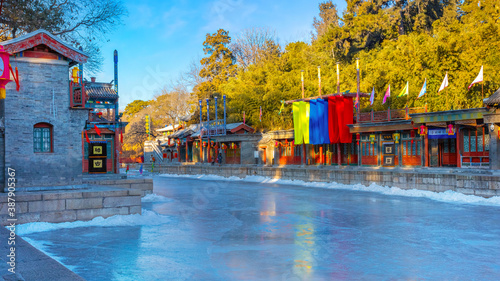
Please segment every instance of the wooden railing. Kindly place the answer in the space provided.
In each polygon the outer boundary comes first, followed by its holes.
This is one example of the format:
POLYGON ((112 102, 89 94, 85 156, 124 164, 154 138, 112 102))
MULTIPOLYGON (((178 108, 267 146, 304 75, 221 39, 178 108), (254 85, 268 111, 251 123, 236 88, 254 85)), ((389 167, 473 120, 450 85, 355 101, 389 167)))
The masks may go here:
POLYGON ((410 120, 410 114, 419 113, 423 113, 427 112, 427 106, 424 107, 409 108, 399 109, 392 109, 388 108, 387 110, 381 111, 374 111, 361 113, 356 117, 357 123, 362 123, 383 122, 399 120, 410 120))

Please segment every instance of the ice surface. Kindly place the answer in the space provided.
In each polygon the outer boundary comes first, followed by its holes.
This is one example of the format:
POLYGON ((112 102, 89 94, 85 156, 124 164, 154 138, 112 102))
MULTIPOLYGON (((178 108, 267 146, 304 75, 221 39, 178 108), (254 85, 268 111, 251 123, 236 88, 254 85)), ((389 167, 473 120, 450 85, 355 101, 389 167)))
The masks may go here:
MULTIPOLYGON (((500 223, 500 207, 483 203, 464 204, 448 199, 452 204, 429 199, 429 195, 415 197, 410 191, 381 187, 346 186, 329 183, 304 183, 277 181, 252 177, 249 181, 201 177, 206 180, 182 177, 154 177, 154 194, 143 201, 143 215, 120 216, 88 222, 56 224, 34 223, 20 229, 30 241, 89 281, 100 280, 346 280, 499 280, 500 272, 500 223)), ((472 199, 464 197, 458 200, 469 203, 472 199)))
POLYGON ((284 185, 294 185, 319 188, 338 189, 353 190, 360 191, 375 192, 387 195, 392 195, 414 197, 421 197, 443 202, 451 202, 462 203, 500 206, 500 196, 495 196, 488 198, 472 195, 468 195, 450 190, 438 193, 430 191, 414 189, 403 189, 396 187, 381 186, 374 183, 368 186, 360 184, 349 185, 332 182, 307 182, 300 180, 290 180, 276 179, 259 176, 248 176, 244 178, 234 177, 236 176, 226 177, 211 175, 160 175, 163 177, 173 177, 188 178, 211 181, 228 181, 232 182, 239 181, 261 183, 272 183, 284 185))

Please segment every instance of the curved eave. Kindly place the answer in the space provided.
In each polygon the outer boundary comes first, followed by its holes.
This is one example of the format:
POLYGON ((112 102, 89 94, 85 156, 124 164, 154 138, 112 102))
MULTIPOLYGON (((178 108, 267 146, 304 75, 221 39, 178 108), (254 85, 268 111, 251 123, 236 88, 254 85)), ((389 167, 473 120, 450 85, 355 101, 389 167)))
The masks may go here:
POLYGON ((53 35, 45 30, 41 29, 21 36, 13 39, 4 41, 0 43, 4 48, 4 50, 12 54, 15 54, 42 44, 49 47, 63 56, 77 63, 86 63, 89 57, 90 56, 82 51, 77 49, 53 35))

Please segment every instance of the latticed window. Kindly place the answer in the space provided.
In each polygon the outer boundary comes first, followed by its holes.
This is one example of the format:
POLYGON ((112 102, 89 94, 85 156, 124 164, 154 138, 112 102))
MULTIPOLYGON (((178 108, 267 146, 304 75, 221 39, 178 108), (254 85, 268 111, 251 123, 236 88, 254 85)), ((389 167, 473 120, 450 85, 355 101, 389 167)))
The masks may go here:
POLYGON ((45 123, 39 123, 34 126, 33 136, 34 152, 36 153, 51 152, 53 151, 52 144, 52 125, 45 123))

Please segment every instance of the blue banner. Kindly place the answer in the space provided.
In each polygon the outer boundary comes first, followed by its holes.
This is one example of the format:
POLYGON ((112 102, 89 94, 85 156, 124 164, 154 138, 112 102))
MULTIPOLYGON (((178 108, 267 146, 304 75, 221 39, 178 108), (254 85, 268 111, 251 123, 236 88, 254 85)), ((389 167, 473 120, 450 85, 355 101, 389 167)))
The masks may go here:
POLYGON ((428 139, 451 139, 456 138, 456 132, 454 128, 453 130, 454 135, 449 135, 448 132, 448 128, 437 128, 433 129, 428 129, 428 139))

